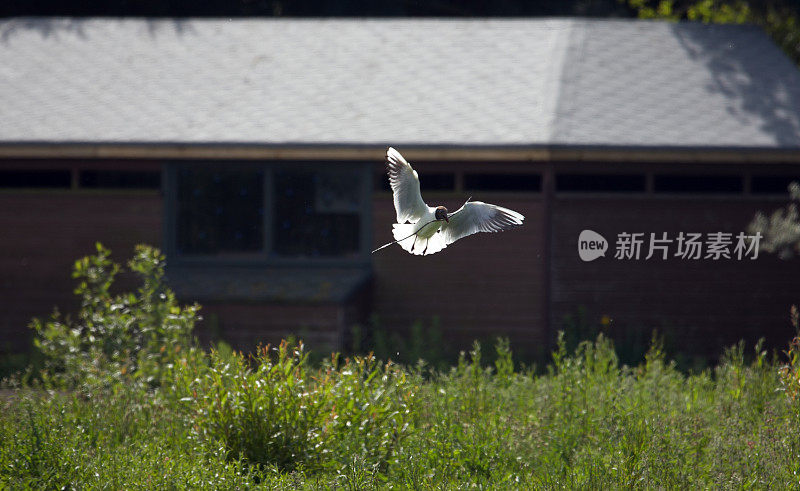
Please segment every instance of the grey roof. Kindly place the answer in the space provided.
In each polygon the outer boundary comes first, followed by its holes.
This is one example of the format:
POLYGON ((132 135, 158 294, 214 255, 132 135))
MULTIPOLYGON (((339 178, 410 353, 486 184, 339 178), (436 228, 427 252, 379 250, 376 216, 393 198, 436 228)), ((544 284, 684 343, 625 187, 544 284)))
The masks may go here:
POLYGON ((720 26, 628 20, 537 19, 533 20, 334 20, 201 19, 181 20, 23 18, 0 20, 0 143, 44 142, 63 143, 218 143, 273 144, 529 146, 543 145, 800 148, 800 72, 759 29, 751 26, 720 26))

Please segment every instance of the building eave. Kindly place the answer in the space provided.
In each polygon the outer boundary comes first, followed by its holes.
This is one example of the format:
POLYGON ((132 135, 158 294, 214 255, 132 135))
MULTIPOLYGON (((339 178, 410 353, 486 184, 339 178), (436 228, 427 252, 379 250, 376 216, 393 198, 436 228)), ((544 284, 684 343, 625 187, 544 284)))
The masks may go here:
MULTIPOLYGON (((504 145, 406 144, 398 143, 397 146, 409 160, 446 161, 614 162, 744 163, 800 163, 800 148, 702 147, 584 146, 560 145, 504 145)), ((382 160, 387 145, 375 144, 270 144, 224 143, 190 144, 174 143, 0 143, 0 158, 11 159, 176 159, 209 160, 216 159, 247 160, 382 160)))

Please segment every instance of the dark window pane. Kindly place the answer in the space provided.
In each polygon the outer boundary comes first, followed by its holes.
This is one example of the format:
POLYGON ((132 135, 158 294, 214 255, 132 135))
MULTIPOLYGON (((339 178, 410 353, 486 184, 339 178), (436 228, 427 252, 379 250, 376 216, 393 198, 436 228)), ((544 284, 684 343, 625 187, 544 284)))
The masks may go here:
POLYGON ((556 190, 563 192, 644 192, 646 188, 645 175, 607 174, 560 174, 556 176, 556 190))
POLYGON ((788 189, 791 182, 800 182, 800 178, 796 176, 776 175, 767 175, 765 176, 752 176, 751 183, 751 192, 754 194, 784 194, 788 195, 788 189))
POLYGON ((294 257, 329 257, 353 255, 358 254, 360 241, 361 175, 353 172, 311 172, 280 170, 274 173, 274 189, 273 246, 275 255, 294 257))
MULTIPOLYGON (((452 173, 427 173, 419 175, 420 183, 422 192, 429 191, 453 191, 455 188, 455 175, 452 173)), ((386 173, 380 175, 376 182, 378 187, 377 190, 386 191, 391 191, 390 184, 386 173)))
POLYGON ((386 173, 382 173, 380 174, 376 174, 373 180, 374 191, 380 191, 391 192, 390 184, 386 173))
POLYGON ((541 176, 537 174, 465 174, 464 179, 464 186, 465 190, 472 191, 530 191, 537 192, 541 190, 541 176))
POLYGON ((178 252, 184 254, 211 254, 241 252, 251 252, 263 250, 263 171, 254 169, 229 169, 185 166, 178 169, 178 197, 177 244, 178 252))
POLYGON ((71 188, 71 172, 68 170, 2 170, 0 173, 0 188, 71 188))
POLYGON ((125 171, 85 170, 80 172, 80 186, 84 188, 136 189, 160 189, 161 176, 159 172, 125 171))
POLYGON ((455 189, 455 175, 452 173, 426 173, 419 176, 421 187, 422 190, 435 191, 451 191, 455 189))
POLYGON ((656 175, 654 178, 654 191, 660 193, 711 193, 715 194, 740 193, 743 191, 743 182, 741 176, 731 175, 656 175))

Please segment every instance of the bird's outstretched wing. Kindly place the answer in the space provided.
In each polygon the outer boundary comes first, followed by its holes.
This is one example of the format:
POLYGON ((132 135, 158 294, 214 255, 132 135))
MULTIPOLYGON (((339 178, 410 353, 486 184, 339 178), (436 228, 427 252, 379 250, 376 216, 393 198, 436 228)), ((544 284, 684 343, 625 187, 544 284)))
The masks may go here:
POLYGON ((386 164, 397 216, 397 223, 401 224, 407 222, 416 223, 426 212, 428 208, 421 196, 419 179, 417 174, 399 152, 390 146, 386 154, 386 164))
POLYGON ((478 201, 467 201, 460 209, 448 216, 449 222, 442 225, 441 231, 444 240, 448 245, 459 239, 478 232, 498 232, 522 225, 525 216, 512 210, 478 201))

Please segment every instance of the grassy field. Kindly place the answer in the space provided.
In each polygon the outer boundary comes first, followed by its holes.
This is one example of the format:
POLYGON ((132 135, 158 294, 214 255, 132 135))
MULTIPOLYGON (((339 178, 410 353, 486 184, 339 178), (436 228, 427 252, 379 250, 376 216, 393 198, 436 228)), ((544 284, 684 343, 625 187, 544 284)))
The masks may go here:
POLYGON ((245 357, 226 349, 206 353, 192 344, 190 335, 197 309, 179 306, 160 282, 163 258, 155 251, 143 248, 128 266, 144 277, 139 291, 115 295, 108 293, 116 267, 98 247, 98 255, 75 264, 83 310, 72 322, 57 318, 35 324, 37 344, 47 362, 0 393, 0 488, 103 489, 488 488, 532 489, 543 488, 800 488, 800 348, 795 340, 786 359, 740 345, 727 350, 717 367, 689 375, 674 368, 655 344, 637 367, 621 366, 611 343, 602 336, 570 350, 561 342, 549 366, 536 372, 515 367, 509 345, 500 339, 488 357, 478 344, 449 370, 430 369, 423 364, 402 366, 365 357, 333 357, 312 365, 301 346, 288 343, 245 357))
POLYGON ((361 489, 377 487, 417 488, 446 487, 570 488, 647 487, 797 488, 800 484, 800 406, 785 394, 777 366, 760 354, 747 363, 740 348, 731 349, 715 370, 689 376, 679 373, 652 350, 643 364, 635 368, 620 367, 607 340, 582 344, 573 354, 558 353, 547 374, 515 373, 503 344, 494 367, 482 366, 477 348, 451 371, 429 373, 417 366, 413 369, 378 363, 370 359, 334 360, 317 369, 306 365, 304 355, 286 345, 249 362, 233 354, 212 354, 207 363, 175 369, 175 385, 146 390, 131 384, 58 393, 26 388, 6 393, 0 417, 0 482, 7 487, 143 489, 188 488, 330 488, 361 489))

